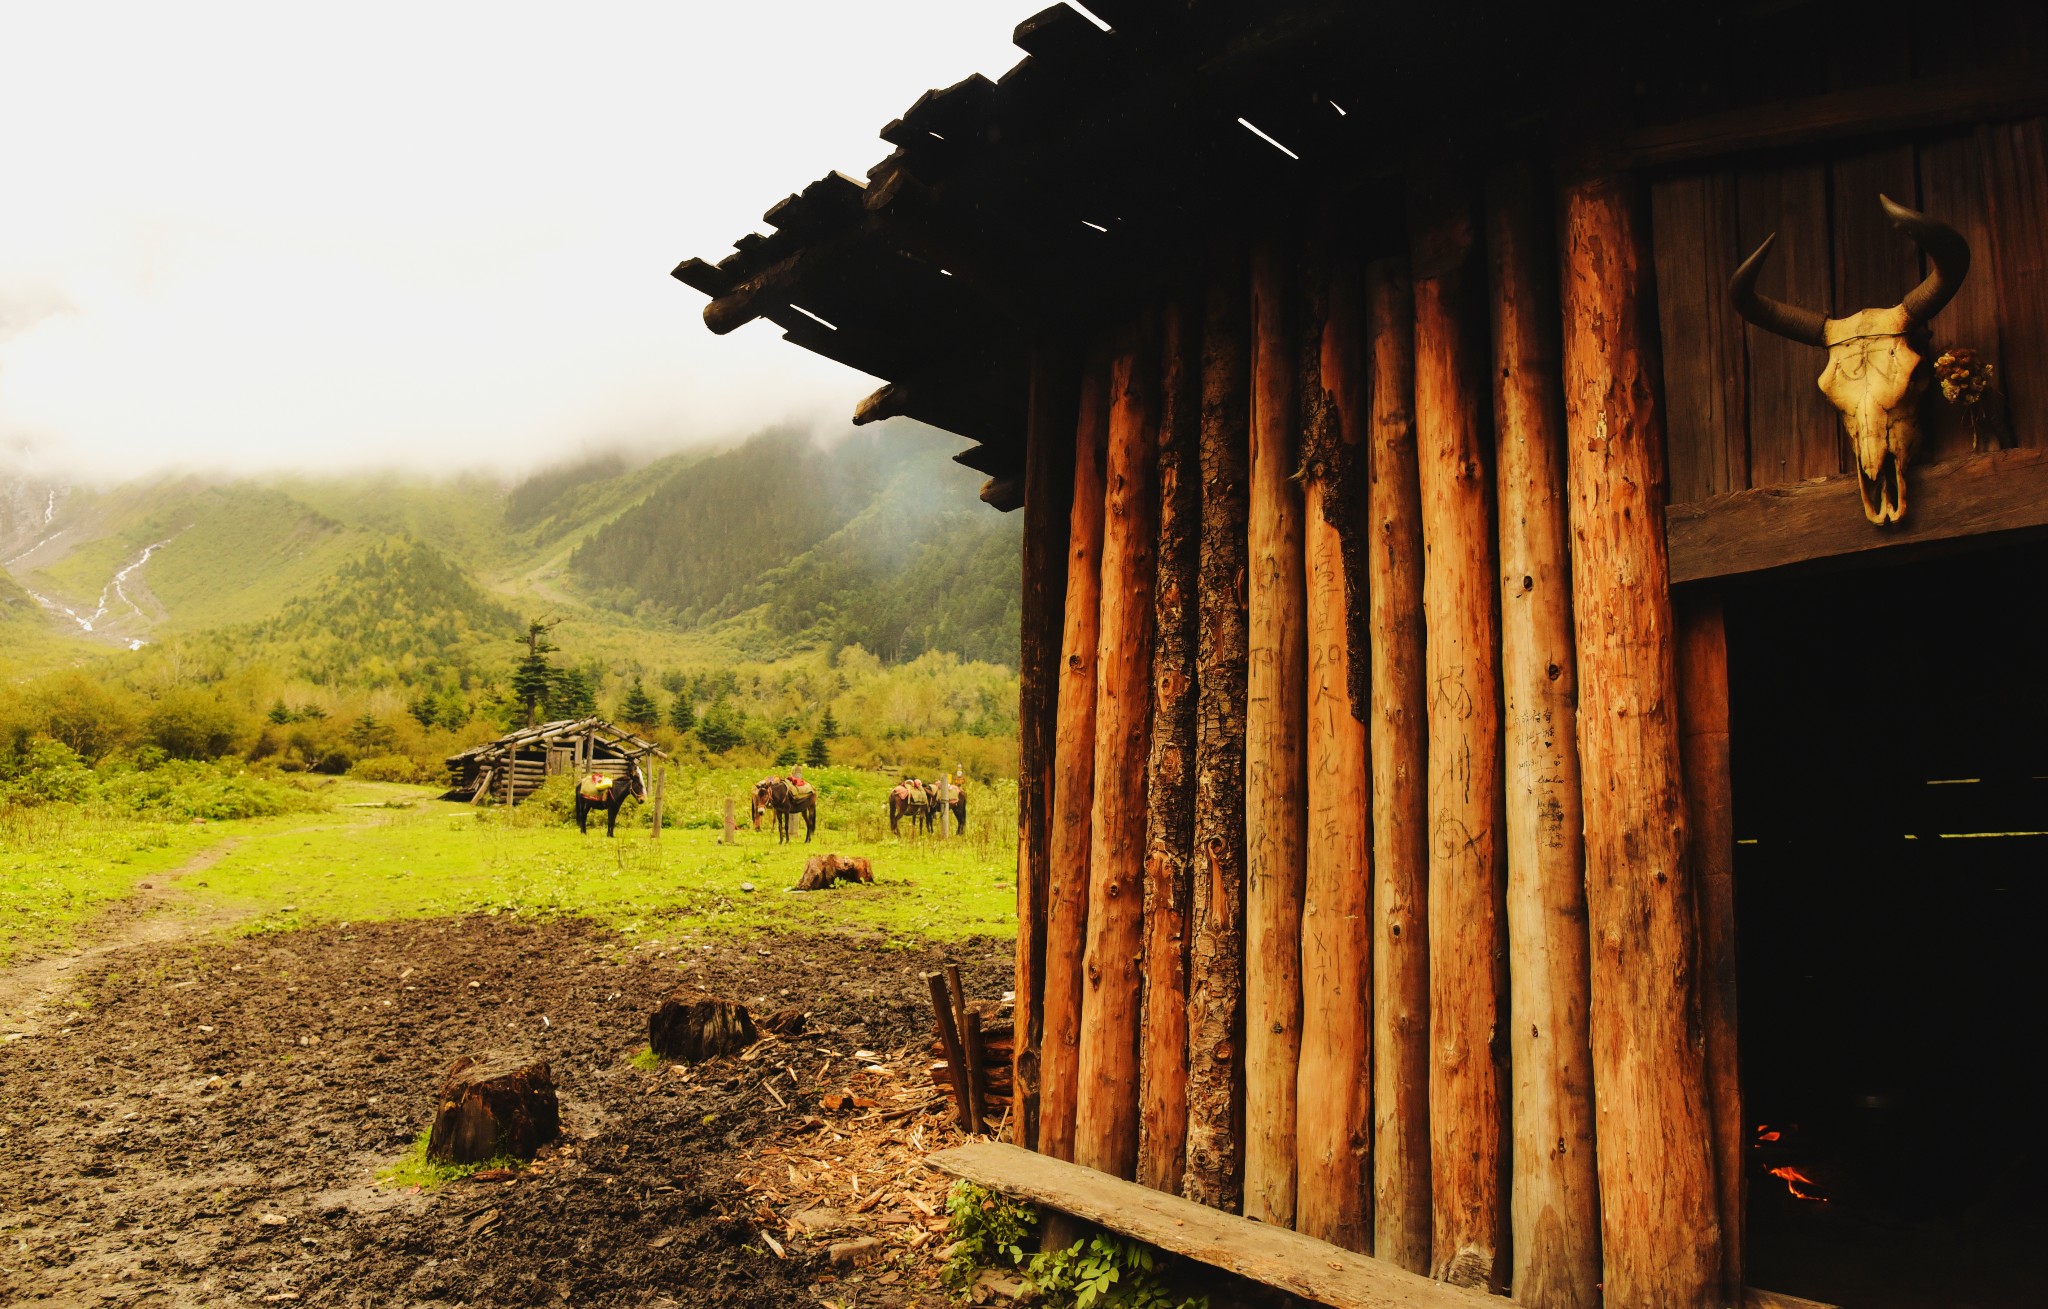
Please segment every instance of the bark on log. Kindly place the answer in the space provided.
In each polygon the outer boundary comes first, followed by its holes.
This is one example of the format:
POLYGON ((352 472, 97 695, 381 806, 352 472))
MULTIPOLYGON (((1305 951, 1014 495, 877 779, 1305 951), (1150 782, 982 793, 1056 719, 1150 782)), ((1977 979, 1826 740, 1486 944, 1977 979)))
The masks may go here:
POLYGON ((1066 1160, 1073 1156, 1077 1096, 1082 974, 1088 900, 1090 825, 1093 795, 1101 547, 1103 539, 1105 445, 1109 402, 1108 360, 1092 352, 1084 371, 1077 425, 1054 770, 1053 818, 1050 841, 1040 1072, 1039 1150, 1066 1160))
POLYGON ((1143 907, 1147 766, 1157 530, 1158 339, 1149 319, 1129 329, 1112 364, 1100 603, 1095 753, 1088 906, 1074 1161, 1129 1180, 1134 1175, 1139 1141, 1139 1064, 1140 970, 1144 940, 1143 907))
POLYGON ((1182 1192, 1190 1200, 1235 1211, 1242 1188, 1242 1106, 1244 1030, 1244 747, 1246 678, 1246 530, 1248 495, 1249 350, 1246 335, 1246 271, 1241 254, 1220 259, 1205 297, 1200 438, 1201 512, 1198 570, 1197 726, 1193 888, 1188 994, 1187 1150, 1182 1192))
POLYGON ((1719 1301, 1721 1254, 1704 1062, 1698 1043, 1697 922, 1687 855, 1664 519, 1662 428, 1644 249, 1630 181, 1598 177, 1566 188, 1563 245, 1564 352, 1581 775, 1596 782, 1584 791, 1587 900, 1591 934, 1591 1024, 1603 1242, 1603 1286, 1606 1309, 1702 1309, 1719 1301))
POLYGON ((1588 949, 1576 725, 1576 689, 1564 472, 1564 440, 1554 259, 1544 191, 1529 168, 1514 168, 1496 175, 1488 189, 1499 532, 1507 874, 1506 922, 1510 979, 1513 1175, 1511 1191, 1512 1296, 1532 1309, 1597 1309, 1600 1272, 1588 1012, 1588 949))
POLYGON ((1744 1277, 1745 1146, 1738 1060, 1736 942, 1728 658, 1722 608, 1717 597, 1687 597, 1678 607, 1678 665, 1681 757, 1700 935, 1702 1010, 1705 1025, 1707 1089, 1712 1118, 1717 1202, 1723 1249, 1722 1302, 1740 1303, 1744 1277))
POLYGON ((1353 700, 1352 616, 1365 602, 1356 555, 1363 553, 1364 505, 1358 485, 1368 427, 1366 376, 1355 264, 1330 262, 1318 252, 1306 262, 1300 361, 1305 518, 1307 670, 1306 773, 1307 833, 1301 935, 1302 1028, 1297 1083, 1297 1231, 1361 1253, 1369 1250, 1371 1163, 1369 759, 1363 707, 1353 700))
POLYGON ((945 1053, 958 1122, 965 1131, 973 1132, 978 1128, 972 1110, 972 1091, 968 1061, 964 1053, 963 1036, 945 974, 941 971, 925 974, 934 1009, 936 1030, 945 1053))
POLYGON ((1028 407, 1021 587, 1019 723, 1019 858, 1015 997, 1017 1033, 1013 1073, 1020 1090, 1015 1139, 1029 1147, 1037 1142, 1039 1057, 1041 1035, 1049 861, 1060 662, 1058 632, 1063 626, 1075 422, 1078 404, 1078 366, 1070 349, 1043 343, 1033 351, 1028 407))
POLYGON ((1427 902, 1428 840, 1426 783, 1427 719, 1421 513, 1413 405, 1414 330, 1411 288, 1405 261, 1381 260, 1367 268, 1366 289, 1373 413, 1368 471, 1373 881, 1373 1202, 1375 1256, 1414 1273, 1428 1272, 1431 1247, 1427 902))
POLYGON ((1250 495, 1248 524, 1249 598, 1245 757, 1246 867, 1246 1138, 1244 1214, 1263 1221, 1292 1228, 1295 1214, 1296 1089, 1301 1021, 1301 925, 1305 843, 1305 596, 1302 506, 1296 474, 1299 453, 1295 354, 1289 318, 1286 257, 1271 243, 1253 251, 1251 286, 1251 390, 1250 495))
POLYGON ((1197 543, 1199 527, 1200 329, 1193 301, 1181 296, 1169 304, 1162 321, 1158 478, 1159 510, 1151 728, 1147 797, 1142 1035, 1140 1057, 1140 1132, 1137 1181, 1155 1189, 1178 1193, 1184 1173, 1187 1077, 1187 957, 1192 858, 1195 754, 1197 543))
POLYGON ((751 1045, 758 1036, 745 1005, 724 1001, 687 988, 671 992, 648 1018, 649 1046, 654 1054, 673 1061, 695 1062, 727 1054, 751 1045))
POLYGON ((533 1158, 537 1148, 559 1134, 559 1106, 547 1061, 512 1058, 472 1058, 458 1058, 445 1073, 427 1145, 427 1158, 447 1163, 472 1164, 500 1157, 533 1158))
POLYGON ((1415 312, 1415 407, 1422 509, 1429 702, 1429 892, 1433 1276, 1462 1286, 1488 1286, 1501 1282, 1506 1199, 1502 1185, 1505 1033, 1500 1029, 1504 952, 1499 908, 1503 891, 1495 529, 1488 432, 1483 283, 1470 201, 1455 185, 1417 190, 1409 207, 1415 312))

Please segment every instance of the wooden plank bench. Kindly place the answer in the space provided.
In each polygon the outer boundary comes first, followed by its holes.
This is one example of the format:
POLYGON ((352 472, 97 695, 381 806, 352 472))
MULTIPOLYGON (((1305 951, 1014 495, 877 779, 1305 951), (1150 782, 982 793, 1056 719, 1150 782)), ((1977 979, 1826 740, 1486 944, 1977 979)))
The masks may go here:
POLYGON ((1336 1309, 1501 1309, 1508 1301, 1433 1280, 1283 1228, 1267 1225, 1012 1145, 977 1143, 941 1151, 926 1158, 927 1165, 991 1190, 1018 1197, 1178 1255, 1336 1309))

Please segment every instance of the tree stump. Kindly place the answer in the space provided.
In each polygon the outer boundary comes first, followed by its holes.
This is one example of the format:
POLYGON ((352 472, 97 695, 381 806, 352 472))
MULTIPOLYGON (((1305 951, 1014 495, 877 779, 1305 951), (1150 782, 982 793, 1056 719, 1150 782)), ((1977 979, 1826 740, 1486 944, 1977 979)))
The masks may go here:
POLYGON ((740 1050, 758 1039, 756 1029, 746 1007, 683 988, 668 995, 648 1019, 650 1050, 664 1058, 687 1062, 699 1061, 740 1050))
POLYGON ((462 1057, 453 1062, 445 1077, 427 1147, 429 1159, 465 1165, 504 1156, 532 1159, 538 1147, 559 1134, 559 1106, 547 1061, 513 1057, 462 1057))

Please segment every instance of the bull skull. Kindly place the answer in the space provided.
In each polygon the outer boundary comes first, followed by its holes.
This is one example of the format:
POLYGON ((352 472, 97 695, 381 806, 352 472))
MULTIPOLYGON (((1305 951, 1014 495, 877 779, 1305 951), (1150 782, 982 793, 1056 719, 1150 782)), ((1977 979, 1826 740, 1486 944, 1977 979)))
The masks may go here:
POLYGON ((1894 307, 1865 309, 1839 319, 1763 297, 1753 287, 1776 238, 1775 232, 1735 271, 1729 287, 1736 310, 1749 322, 1791 340, 1827 348, 1828 355, 1818 386, 1840 413, 1856 457, 1860 492, 1866 518, 1880 526, 1898 522, 1906 512, 1906 470, 1921 437, 1916 405, 1928 382, 1921 352, 1927 322, 1952 299, 1968 272, 1971 254, 1967 240, 1951 226, 1879 196, 1891 223, 1914 239, 1933 267, 1923 282, 1894 307))

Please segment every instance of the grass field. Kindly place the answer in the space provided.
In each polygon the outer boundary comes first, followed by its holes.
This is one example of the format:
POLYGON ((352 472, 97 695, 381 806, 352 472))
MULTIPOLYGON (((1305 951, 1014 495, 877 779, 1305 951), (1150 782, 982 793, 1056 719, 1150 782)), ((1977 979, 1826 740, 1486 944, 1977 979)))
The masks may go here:
POLYGON ((66 943, 110 900, 205 853, 228 847, 218 860, 178 882, 179 904, 194 911, 223 911, 243 931, 279 931, 315 923, 474 913, 590 916, 629 933, 657 934, 682 929, 830 928, 942 939, 1014 933, 1014 784, 971 789, 969 833, 948 840, 889 834, 886 819, 887 778, 846 769, 817 770, 821 823, 814 842, 779 845, 771 831, 747 828, 745 794, 753 775, 729 768, 672 771, 665 796, 670 823, 659 842, 650 839, 647 810, 629 805, 614 841, 552 820, 535 805, 507 812, 438 800, 429 788, 349 782, 331 788, 328 812, 196 825, 49 821, 46 830, 12 832, 0 853, 0 961, 29 948, 66 943), (828 851, 872 859, 876 883, 817 893, 791 893, 807 854, 828 851), (720 808, 730 795, 740 826, 735 845, 721 845, 720 808))

